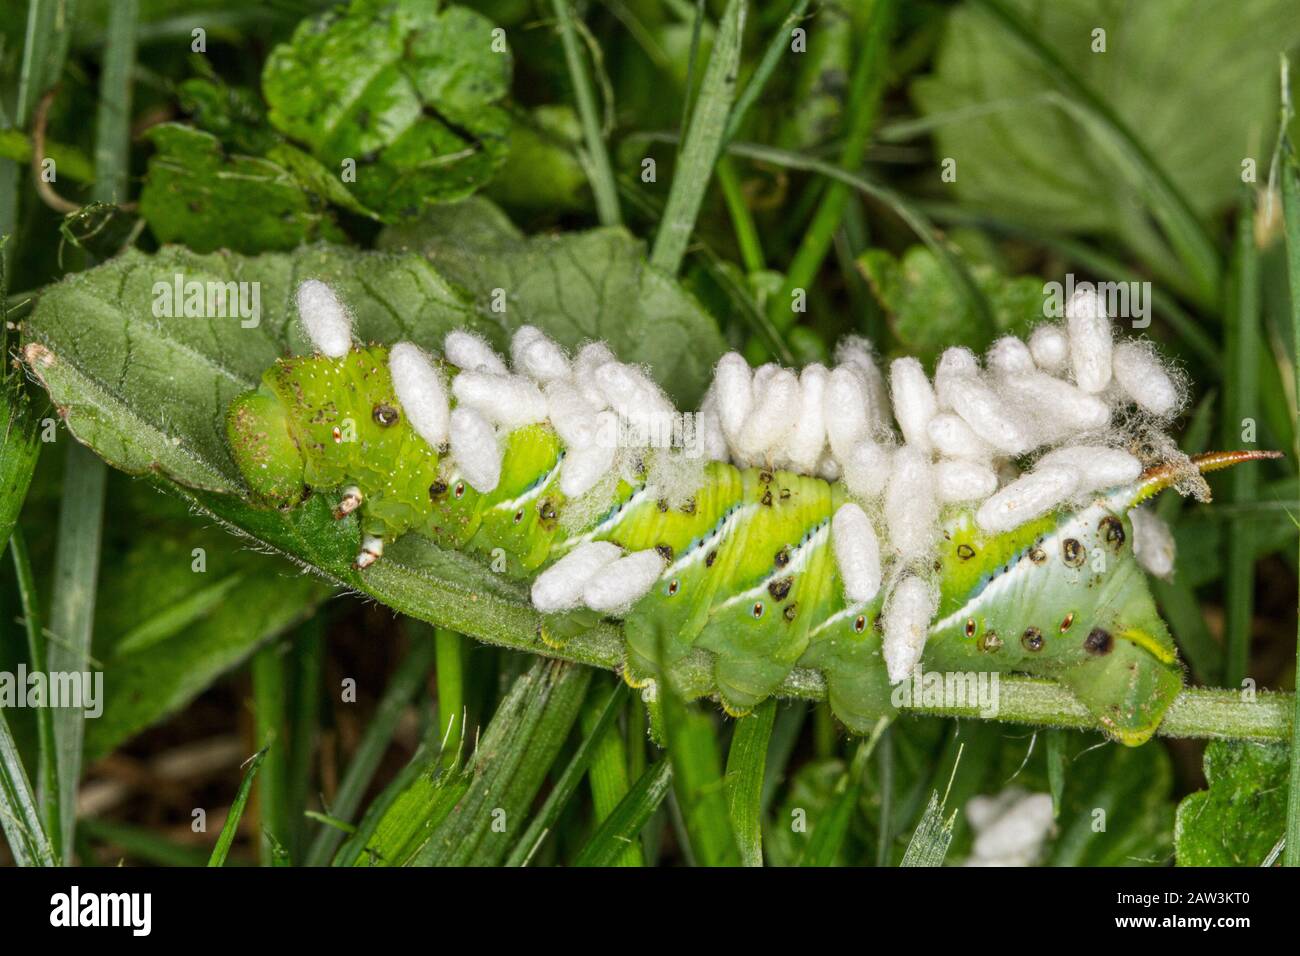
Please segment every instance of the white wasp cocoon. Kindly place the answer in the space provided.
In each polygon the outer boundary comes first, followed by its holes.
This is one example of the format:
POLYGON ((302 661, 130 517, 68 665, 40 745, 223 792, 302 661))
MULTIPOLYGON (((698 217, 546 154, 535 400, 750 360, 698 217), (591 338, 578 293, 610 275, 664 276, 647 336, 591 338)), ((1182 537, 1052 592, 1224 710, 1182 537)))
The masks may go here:
POLYGON ((829 375, 824 397, 824 416, 829 444, 834 455, 841 463, 846 462, 856 446, 868 436, 867 397, 866 390, 859 373, 849 368, 842 366, 834 369, 829 375))
POLYGON ((339 359, 348 353, 352 345, 352 319, 331 288, 325 283, 315 279, 307 279, 299 285, 296 294, 296 303, 304 331, 315 349, 327 357, 339 359))
POLYGON ((472 408, 460 406, 452 410, 449 423, 449 439, 452 456, 458 470, 475 490, 481 493, 488 493, 495 490, 500 479, 502 459, 502 452, 492 425, 478 412, 472 408))
MULTIPOLYGON (((595 487, 614 465, 617 449, 613 443, 596 439, 583 446, 570 446, 567 450, 561 467, 560 482, 561 491, 567 497, 575 499, 595 487)), ((617 417, 607 410, 599 413, 595 423, 595 435, 617 434, 617 417)))
POLYGON ((704 398, 696 421, 697 437, 701 454, 704 460, 713 460, 724 461, 728 459, 729 450, 717 409, 717 398, 711 389, 704 398))
POLYGON ((830 375, 829 371, 821 364, 810 364, 803 369, 799 377, 800 394, 799 405, 799 416, 789 439, 787 454, 791 467, 802 474, 814 474, 824 452, 827 441, 825 411, 825 394, 830 375))
POLYGON ((985 501, 976 512, 976 522, 983 531, 992 534, 1011 530, 1052 510, 1074 494, 1078 484, 1078 475, 1073 469, 1057 466, 1046 466, 1023 475, 1001 489, 985 501))
POLYGON ((970 427, 975 434, 999 451, 1014 455, 1023 454, 1032 447, 1033 442, 1027 427, 1013 409, 1008 408, 994 391, 974 375, 954 375, 945 382, 945 390, 950 400, 950 406, 970 427))
POLYGON ((934 379, 934 385, 938 404, 941 410, 951 410, 955 408, 950 386, 956 381, 969 379, 977 377, 979 372, 978 362, 971 350, 963 347, 952 347, 943 352, 937 364, 934 379))
POLYGON ((444 358, 462 371, 480 371, 503 375, 507 374, 508 370, 502 360, 486 341, 472 333, 461 330, 454 330, 447 335, 444 341, 444 358))
POLYGON ((595 384, 594 373, 600 366, 618 361, 611 350, 603 342, 597 341, 583 346, 578 352, 572 363, 572 374, 575 384, 580 388, 590 404, 598 411, 608 406, 602 392, 595 384))
POLYGON ((1137 481, 1142 472, 1142 464, 1136 457, 1124 450, 1098 445, 1075 445, 1058 449, 1043 456, 1035 466, 1035 470, 1046 467, 1061 467, 1074 471, 1078 479, 1077 492, 1087 492, 1137 481))
POLYGON ((1046 372, 1055 373, 1064 369, 1069 358, 1069 340, 1065 333, 1056 325, 1041 325, 1034 330, 1029 339, 1029 348, 1034 361, 1039 368, 1046 372))
POLYGON ((598 571, 586 585, 583 592, 583 603, 593 610, 603 613, 617 613, 628 608, 646 594, 664 571, 664 560, 655 549, 647 549, 626 555, 598 571))
POLYGON ((845 503, 834 513, 831 529, 833 549, 847 601, 855 603, 873 600, 880 588, 882 577, 879 543, 871 522, 861 507, 852 503, 845 503))
POLYGON ((827 452, 822 458, 817 466, 816 475, 829 483, 837 481, 841 476, 842 470, 837 459, 831 453, 827 452))
POLYGON ((440 373, 421 349, 409 342, 399 342, 389 352, 389 369, 397 398, 415 432, 432 446, 436 447, 447 441, 450 411, 448 395, 440 373))
POLYGON ((1142 507, 1130 510, 1128 516, 1132 524, 1134 553, 1139 565, 1152 575, 1170 581, 1174 573, 1176 554, 1175 539, 1169 526, 1151 509, 1142 507))
POLYGON ((741 430, 738 443, 742 455, 752 460, 770 459, 781 449, 799 418, 801 398, 799 380, 791 370, 775 367, 769 374, 763 375, 756 373, 754 379, 755 392, 754 405, 741 430))
POLYGON ((964 419, 952 412, 943 412, 931 419, 927 429, 930 440, 934 448, 943 456, 978 461, 989 461, 994 455, 993 448, 977 436, 964 419))
POLYGON ((1069 338, 1070 361, 1076 384, 1087 393, 1102 392, 1110 382, 1112 371, 1112 327, 1103 302, 1096 292, 1089 289, 1079 289, 1065 306, 1069 338))
POLYGON ((539 330, 532 326, 526 325, 517 330, 512 340, 511 349, 512 362, 516 371, 520 372, 542 384, 567 378, 571 372, 569 360, 561 347, 539 330))
POLYGON ((532 585, 531 594, 533 604, 541 613, 552 613, 575 609, 581 605, 584 588, 595 574, 618 559, 622 553, 619 547, 609 542, 600 541, 581 544, 539 575, 532 585))
POLYGON ((614 362, 599 366, 594 373, 595 383, 612 409, 636 428, 659 434, 666 428, 670 436, 675 409, 656 384, 638 368, 614 362))
POLYGON ((547 416, 547 400, 535 383, 520 375, 465 371, 453 378, 452 391, 459 403, 477 410, 490 421, 507 429, 514 429, 545 420, 547 416))
POLYGON ((1177 412, 1181 403, 1178 389, 1161 362, 1149 347, 1137 342, 1124 342, 1115 347, 1112 364, 1115 378, 1123 392, 1143 409, 1159 417, 1167 417, 1177 412))
POLYGON ((1035 862, 1053 826, 1053 806, 1050 794, 1026 792, 1017 788, 1010 788, 995 796, 975 796, 966 803, 966 815, 975 833, 970 857, 965 863, 969 866, 1029 866, 1035 862))
POLYGON ((1029 370, 1005 378, 1002 382, 1003 393, 1014 403, 1024 406, 1029 416, 1036 420, 1040 433, 1036 436, 1040 444, 1057 440, 1077 432, 1103 428, 1110 422, 1110 407, 1098 396, 1084 391, 1072 384, 1031 367, 1029 370))
POLYGON ((906 444, 893 453, 888 483, 885 490, 885 511, 890 545, 904 563, 916 560, 928 554, 937 533, 938 512, 929 456, 920 450, 906 444))
POLYGON ((840 477, 851 494, 860 498, 874 498, 883 492, 891 474, 891 449, 864 438, 850 452, 848 456, 842 463, 829 458, 830 469, 824 464, 823 478, 828 473, 836 475, 826 480, 833 481, 840 477))
POLYGON ((923 654, 930 622, 937 605, 931 587, 919 577, 909 576, 900 581, 885 602, 882 646, 889 682, 895 684, 906 679, 913 673, 923 654))
POLYGON ((717 409, 722 427, 729 440, 735 442, 753 406, 753 373, 747 361, 738 352, 729 352, 720 359, 715 369, 713 388, 717 404, 717 409))
POLYGON ((579 388, 568 381, 556 380, 546 385, 544 390, 547 406, 547 416, 561 439, 569 449, 585 447, 596 441, 597 410, 593 408, 579 388))
POLYGON ((899 358, 890 365, 890 388, 894 415, 906 443, 923 451, 931 451, 931 444, 927 429, 937 410, 937 404, 933 388, 919 361, 914 358, 899 358))
POLYGON ((869 341, 859 336, 849 336, 840 342, 835 351, 836 363, 857 370, 863 383, 866 402, 866 415, 872 431, 884 433, 890 431, 889 393, 881 370, 869 341))
POLYGON ((943 459, 934 466, 935 485, 938 498, 942 503, 956 503, 983 500, 997 490, 997 477, 990 464, 964 459, 943 459))
POLYGON ((1022 340, 1013 336, 1005 336, 994 342, 986 356, 986 366, 998 376, 1012 376, 1035 370, 1035 364, 1029 348, 1022 340))

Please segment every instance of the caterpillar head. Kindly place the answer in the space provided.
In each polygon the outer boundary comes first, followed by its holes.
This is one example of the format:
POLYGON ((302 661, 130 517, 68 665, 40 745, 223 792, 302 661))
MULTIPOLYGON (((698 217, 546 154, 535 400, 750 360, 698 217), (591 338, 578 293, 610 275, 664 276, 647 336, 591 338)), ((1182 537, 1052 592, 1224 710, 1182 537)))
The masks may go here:
POLYGON ((276 506, 289 506, 300 500, 305 488, 304 472, 305 462, 301 450, 291 434, 286 407, 275 394, 264 388, 245 393, 234 401, 228 409, 226 423, 229 446, 239 470, 256 496, 276 506))

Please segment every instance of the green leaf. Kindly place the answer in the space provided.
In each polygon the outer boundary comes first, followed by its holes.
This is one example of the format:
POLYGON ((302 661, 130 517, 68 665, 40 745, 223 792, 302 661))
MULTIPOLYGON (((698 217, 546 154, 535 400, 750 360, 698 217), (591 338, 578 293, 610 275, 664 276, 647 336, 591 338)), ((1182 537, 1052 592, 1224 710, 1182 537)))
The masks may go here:
POLYGON ((1208 789, 1187 795, 1178 806, 1174 835, 1176 858, 1179 866, 1259 866, 1285 830, 1289 748, 1283 745, 1263 745, 1240 742, 1212 741, 1205 750, 1204 767, 1208 789))
MULTIPOLYGON (((824 758, 803 763, 792 775, 785 789, 785 795, 767 824, 764 845, 771 866, 795 866, 806 855, 814 834, 822 821, 828 819, 836 802, 840 783, 847 778, 847 762, 838 758, 824 758)), ((848 862, 848 846, 841 840, 829 865, 843 866, 848 862)))
POLYGON ((524 238, 498 209, 481 200, 435 209, 416 224, 388 229, 379 241, 382 248, 415 250, 424 253, 440 272, 473 294, 480 317, 510 331, 523 324, 535 324, 569 348, 594 339, 604 339, 621 359, 647 365, 681 408, 694 408, 708 385, 714 364, 727 347, 712 318, 677 282, 644 262, 644 244, 619 227, 524 238), (505 290, 505 312, 495 307, 498 288, 505 290))
MULTIPOLYGON (((1241 159, 1254 156, 1261 171, 1269 165, 1258 132, 1270 128, 1275 116, 1277 55, 1300 39, 1300 25, 1288 0, 1266 0, 1240 7, 1202 4, 1191 0, 1159 0, 1099 7, 1088 0, 1016 0, 1005 5, 1021 14, 1037 36, 1133 133, 1202 218, 1224 207, 1240 187, 1241 159), (1105 30, 1105 52, 1094 52, 1095 30, 1105 30)), ((1117 232, 1139 250, 1149 244, 1149 227, 1137 214, 1135 194, 1147 187, 1057 91, 1056 77, 994 17, 968 3, 952 11, 933 74, 914 81, 912 93, 936 135, 936 154, 957 160, 956 191, 964 201, 1011 218, 1060 231, 1117 232)))
POLYGON ((735 866, 741 863, 740 851, 731 822, 713 718, 686 702, 670 687, 664 694, 662 710, 666 748, 673 767, 674 789, 695 861, 704 866, 735 866))
POLYGON ((258 157, 226 154, 216 136, 190 127, 169 123, 153 127, 147 135, 158 149, 150 161, 140 200, 140 211, 161 243, 181 242, 202 253, 224 248, 247 253, 291 249, 303 243, 323 239, 343 239, 321 196, 304 188, 299 178, 276 162, 258 157))
POLYGON ((753 713, 737 721, 728 753, 726 772, 726 786, 729 810, 743 862, 747 866, 762 866, 761 799, 767 754, 776 715, 776 700, 768 700, 757 707, 753 713))
POLYGON ((900 865, 904 867, 933 867, 942 866, 952 839, 956 813, 951 814, 945 821, 943 816, 944 806, 937 791, 932 791, 926 808, 919 823, 910 840, 900 865))
POLYGON ((484 192, 492 200, 510 208, 534 211, 551 218, 567 211, 578 211, 590 207, 590 194, 585 173, 575 154, 581 142, 582 132, 578 119, 572 108, 561 105, 546 105, 534 109, 525 121, 516 121, 510 133, 508 158, 484 192))
POLYGON ((972 277, 988 301, 993 314, 995 328, 986 328, 962 289, 956 287, 947 268, 929 248, 912 245, 899 259, 883 249, 869 249, 858 258, 859 266, 888 315, 895 334, 907 353, 930 363, 947 347, 964 345, 980 352, 1001 334, 1023 334, 1042 312, 1043 286, 1041 279, 1030 277, 1007 278, 990 265, 981 263, 968 265, 972 277))
POLYGON ((365 205, 390 220, 416 215, 427 205, 463 198, 486 183, 505 159, 511 119, 500 103, 509 91, 513 60, 488 19, 466 8, 452 5, 442 10, 424 0, 356 0, 347 8, 303 21, 289 42, 274 48, 261 77, 272 125, 307 148, 330 169, 341 171, 350 159, 355 165, 355 180, 347 188, 365 205))
POLYGON ((7 721, 0 711, 0 824, 15 862, 21 866, 56 866, 54 852, 41 821, 34 794, 7 721))
POLYGON ((27 494, 41 446, 39 441, 40 419, 38 403, 25 389, 19 376, 8 374, 0 385, 0 400, 3 404, 5 420, 0 435, 0 550, 8 540, 27 494))

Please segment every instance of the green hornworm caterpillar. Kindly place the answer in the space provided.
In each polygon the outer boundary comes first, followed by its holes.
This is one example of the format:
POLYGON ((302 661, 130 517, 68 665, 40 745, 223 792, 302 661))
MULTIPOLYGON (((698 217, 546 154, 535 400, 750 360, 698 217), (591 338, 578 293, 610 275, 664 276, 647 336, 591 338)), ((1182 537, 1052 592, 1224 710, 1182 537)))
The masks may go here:
POLYGON ((1147 345, 1113 341, 1109 320, 1084 292, 1071 301, 1064 326, 1042 325, 1027 343, 1005 337, 979 362, 967 349, 949 349, 931 380, 913 358, 893 361, 887 383, 861 339, 841 344, 837 368, 751 368, 735 353, 724 358, 699 414, 681 417, 641 369, 622 365, 598 342, 570 357, 534 328, 520 328, 511 347, 513 372, 484 342, 462 331, 449 334, 437 361, 410 343, 356 346, 347 313, 328 287, 311 279, 297 292, 300 315, 318 355, 280 359, 227 413, 233 454, 252 491, 265 502, 291 508, 310 490, 337 494, 337 517, 357 512, 363 537, 359 569, 381 558, 384 542, 412 531, 477 555, 508 555, 508 573, 532 580, 532 596, 552 643, 606 615, 624 620, 627 681, 639 685, 696 647, 711 652, 718 696, 729 713, 743 713, 771 695, 795 665, 822 671, 834 713, 852 730, 864 731, 892 710, 891 687, 917 671, 1022 673, 1054 679, 1074 693, 1112 737, 1132 746, 1151 736, 1184 679, 1174 644, 1155 607, 1143 569, 1168 574, 1173 560, 1168 530, 1137 506, 1167 486, 1204 491, 1200 473, 1265 453, 1223 453, 1187 460, 1159 430, 1181 405, 1181 388, 1147 345))

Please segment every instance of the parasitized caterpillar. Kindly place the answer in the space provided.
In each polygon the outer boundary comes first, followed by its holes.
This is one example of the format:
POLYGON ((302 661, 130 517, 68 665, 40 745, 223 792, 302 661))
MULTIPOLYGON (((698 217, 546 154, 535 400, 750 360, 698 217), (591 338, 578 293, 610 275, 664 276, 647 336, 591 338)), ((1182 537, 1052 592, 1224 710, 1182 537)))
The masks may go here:
POLYGON ((1143 342, 1117 342, 1099 299, 1084 291, 1070 301, 1064 325, 1042 325, 1028 341, 1003 337, 981 361, 966 348, 945 351, 931 380, 915 358, 895 359, 886 380, 863 339, 842 342, 834 369, 812 364, 799 373, 770 364, 754 370, 735 352, 723 358, 699 413, 682 417, 642 369, 621 364, 602 343, 590 343, 572 356, 528 325, 514 335, 510 365, 466 331, 448 334, 439 360, 408 341, 389 347, 354 344, 350 316, 326 284, 310 279, 296 293, 300 316, 317 355, 281 359, 227 411, 227 430, 234 456, 253 493, 268 504, 293 508, 310 490, 337 494, 336 518, 357 512, 362 532, 358 569, 381 559, 384 543, 413 530, 447 547, 508 558, 506 572, 531 581, 532 601, 545 616, 543 638, 554 644, 603 616, 622 617, 626 643, 625 678, 637 686, 697 647, 712 653, 717 694, 728 713, 742 714, 771 695, 795 665, 822 671, 833 711, 851 730, 864 731, 893 710, 891 687, 916 672, 1016 672, 1054 679, 1074 693, 1112 737, 1134 746, 1151 736, 1184 680, 1174 643, 1156 608, 1143 572, 1172 572, 1172 537, 1141 504, 1168 486, 1209 499, 1200 473, 1271 453, 1217 453, 1188 460, 1162 430, 1183 405, 1179 380, 1143 342))

